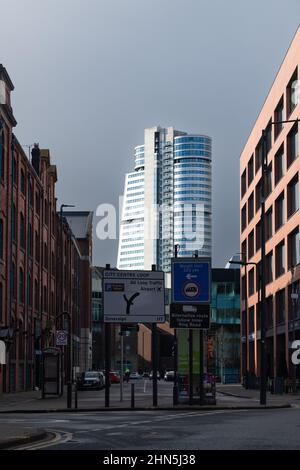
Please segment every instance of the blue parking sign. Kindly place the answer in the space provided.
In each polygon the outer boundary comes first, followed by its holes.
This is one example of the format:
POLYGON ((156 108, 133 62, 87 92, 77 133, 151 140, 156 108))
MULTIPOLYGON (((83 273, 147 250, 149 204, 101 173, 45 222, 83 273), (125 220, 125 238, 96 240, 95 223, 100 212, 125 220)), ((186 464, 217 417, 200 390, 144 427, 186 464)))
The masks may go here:
POLYGON ((175 303, 198 304, 209 304, 211 299, 210 291, 211 289, 211 262, 210 258, 176 258, 172 260, 172 302, 175 303))

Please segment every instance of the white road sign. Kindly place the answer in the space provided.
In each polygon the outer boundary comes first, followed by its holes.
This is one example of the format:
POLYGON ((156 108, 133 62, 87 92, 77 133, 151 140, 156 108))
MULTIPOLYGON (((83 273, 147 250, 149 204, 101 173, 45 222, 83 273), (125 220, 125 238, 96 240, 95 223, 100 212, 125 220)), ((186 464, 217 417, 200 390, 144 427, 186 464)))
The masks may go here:
POLYGON ((163 323, 165 320, 164 287, 164 273, 156 271, 142 271, 104 270, 103 277, 103 300, 104 322, 109 323, 163 323))

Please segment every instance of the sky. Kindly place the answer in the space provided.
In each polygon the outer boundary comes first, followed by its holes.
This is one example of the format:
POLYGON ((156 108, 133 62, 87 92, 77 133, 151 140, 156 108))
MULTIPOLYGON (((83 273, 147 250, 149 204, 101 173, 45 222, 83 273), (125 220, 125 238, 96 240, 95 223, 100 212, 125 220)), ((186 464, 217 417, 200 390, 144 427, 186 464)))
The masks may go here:
MULTIPOLYGON (((95 213, 99 204, 108 203, 118 206, 119 196, 123 194, 125 173, 134 169, 134 146, 143 143, 144 128, 159 125, 163 127, 171 126, 190 133, 201 133, 211 135, 213 143, 213 267, 223 267, 231 256, 239 251, 239 156, 300 21, 298 0, 279 0, 88 0, 0 0, 0 61, 6 68, 15 86, 11 102, 18 122, 15 132, 21 144, 28 145, 38 142, 41 148, 49 148, 58 172, 57 195, 59 204, 74 204, 77 210, 94 210, 94 231, 100 219, 95 213)), ((93 261, 95 265, 116 264, 118 239, 101 241, 94 236, 93 261)))

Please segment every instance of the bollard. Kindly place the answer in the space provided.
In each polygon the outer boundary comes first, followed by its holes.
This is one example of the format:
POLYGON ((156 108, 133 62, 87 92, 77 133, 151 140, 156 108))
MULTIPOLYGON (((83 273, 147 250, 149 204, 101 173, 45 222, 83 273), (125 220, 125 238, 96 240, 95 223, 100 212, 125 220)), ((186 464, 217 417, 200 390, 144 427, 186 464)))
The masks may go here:
POLYGON ((179 386, 175 385, 173 387, 173 404, 174 406, 178 405, 178 387, 179 386))
POLYGON ((67 408, 72 408, 72 384, 73 383, 69 382, 67 384, 67 408))
POLYGON ((79 408, 78 407, 78 392, 77 385, 75 382, 75 409, 79 408))
POLYGON ((135 404, 134 395, 134 385, 132 382, 131 387, 131 408, 134 408, 135 404))

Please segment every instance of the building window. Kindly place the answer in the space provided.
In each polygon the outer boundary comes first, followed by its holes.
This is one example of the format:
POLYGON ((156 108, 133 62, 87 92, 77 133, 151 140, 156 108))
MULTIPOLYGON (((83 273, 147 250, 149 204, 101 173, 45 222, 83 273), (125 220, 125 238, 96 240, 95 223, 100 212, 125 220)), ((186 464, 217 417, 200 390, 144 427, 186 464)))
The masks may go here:
POLYGON ((248 224, 251 221, 254 215, 254 193, 252 193, 249 198, 248 201, 248 224))
POLYGON ((24 273, 21 267, 19 270, 19 301, 22 305, 24 302, 24 273))
POLYGON ((287 87, 287 97, 286 95, 287 101, 287 118, 288 118, 298 104, 298 95, 297 91, 298 85, 298 69, 297 67, 287 87))
POLYGON ((298 319, 300 318, 300 300, 299 285, 299 281, 296 281, 288 286, 288 303, 289 307, 288 308, 289 316, 289 320, 298 319), (292 296, 293 294, 294 298, 292 296))
POLYGON ((28 228, 28 250, 29 256, 31 256, 32 258, 33 252, 33 236, 32 225, 33 224, 29 223, 28 228))
POLYGON ((248 186, 250 185, 254 177, 254 159, 253 155, 252 155, 248 163, 248 186))
POLYGON ((48 251, 47 244, 45 241, 44 246, 44 266, 47 270, 48 266, 48 251))
POLYGON ((295 266, 300 262, 299 255, 299 230, 298 228, 292 232, 288 237, 288 269, 290 269, 295 266))
POLYGON ((266 150, 267 154, 268 154, 272 147, 272 120, 270 120, 267 126, 266 131, 266 135, 265 133, 266 139, 266 150))
POLYGON ((278 230, 284 223, 284 192, 282 192, 275 202, 275 230, 278 230))
POLYGON ((269 195, 272 191, 272 163, 270 163, 267 170, 266 175, 265 196, 268 197, 269 195))
POLYGON ((247 256, 247 239, 245 239, 242 243, 241 248, 241 252, 243 257, 246 258, 247 256))
POLYGON ((288 217, 289 217, 296 212, 299 208, 299 191, 298 174, 297 174, 288 185, 287 190, 287 199, 288 197, 287 204, 287 209, 288 217))
POLYGON ((47 312, 47 288, 45 285, 43 288, 43 311, 46 312, 47 312))
POLYGON ((40 197, 39 192, 36 192, 35 195, 35 210, 38 215, 40 214, 40 197))
POLYGON ((32 307, 32 279, 30 275, 31 274, 28 274, 27 291, 27 298, 28 306, 31 307, 32 307))
POLYGON ((262 193, 261 188, 261 179, 256 186, 255 191, 256 212, 260 209, 261 205, 261 197, 262 193))
POLYGON ((51 260, 51 269, 52 275, 55 275, 55 258, 54 253, 52 250, 51 258, 52 262, 51 260))
POLYGON ((24 216, 21 212, 20 217, 20 244, 23 249, 25 248, 25 223, 24 216))
POLYGON ((271 251, 266 257, 266 271, 265 275, 266 279, 266 284, 267 284, 273 281, 273 254, 271 251))
POLYGON ((242 231, 244 231, 247 225, 247 220, 246 215, 247 211, 246 208, 246 204, 245 204, 242 209, 241 214, 241 227, 242 231))
POLYGON ((287 168, 290 168, 289 167, 298 156, 298 123, 296 123, 290 132, 287 137, 287 168))
POLYGON ((284 174, 284 146, 282 145, 278 151, 275 156, 275 185, 280 181, 284 174))
POLYGON ((282 242, 276 246, 276 252, 275 267, 276 277, 278 277, 285 273, 285 258, 284 254, 285 248, 284 241, 282 242))
POLYGON ((34 205, 34 196, 32 184, 33 183, 29 182, 29 202, 32 208, 34 205))
POLYGON ((4 145, 4 130, 2 127, 2 131, 0 128, 0 179, 3 180, 4 180, 5 174, 5 169, 4 171, 5 165, 5 160, 4 156, 5 152, 4 145))
POLYGON ((274 127, 274 139, 276 139, 280 133, 282 129, 283 125, 282 122, 284 119, 283 111, 284 107, 284 105, 283 96, 282 96, 275 110, 274 117, 274 122, 279 124, 275 124, 274 127))
POLYGON ((256 269, 256 291, 259 292, 261 287, 260 284, 260 277, 261 273, 260 272, 261 266, 261 262, 259 262, 258 264, 257 262, 256 269))
POLYGON ((262 144, 261 139, 257 146, 255 150, 255 172, 257 173, 260 168, 261 168, 262 162, 262 144))
POLYGON ((254 332, 254 306, 253 306, 249 308, 249 334, 253 334, 254 332))
POLYGON ((252 230, 249 235, 248 240, 248 259, 251 259, 254 254, 254 230, 252 230))
POLYGON ((17 223, 16 216, 16 208, 15 204, 13 204, 12 209, 12 238, 15 243, 17 240, 17 234, 16 227, 17 223))
POLYGON ((3 221, 4 220, 0 219, 0 259, 3 259, 3 254, 4 250, 3 248, 4 244, 3 240, 4 234, 3 225, 3 221))
POLYGON ((272 216, 273 214, 272 207, 266 212, 265 217, 265 234, 266 240, 269 240, 272 236, 272 216))
POLYGON ((11 281, 12 285, 12 297, 15 301, 16 299, 16 270, 15 263, 12 263, 12 271, 11 275, 12 277, 11 281))
POLYGON ((13 184, 16 185, 17 185, 17 162, 15 157, 13 157, 12 162, 12 176, 13 184))
POLYGON ((39 295, 38 282, 35 278, 34 285, 34 290, 35 306, 35 310, 39 311, 39 295))
POLYGON ((3 322, 4 321, 3 314, 3 285, 4 284, 0 283, 0 322, 3 322))
POLYGON ((279 324, 284 322, 285 320, 285 289, 282 289, 277 292, 276 293, 276 323, 279 324))
POLYGON ((256 251, 258 251, 261 247, 261 224, 262 223, 258 222, 255 229, 256 233, 256 251))
POLYGON ((35 232, 35 258, 38 263, 40 259, 40 241, 39 236, 37 232, 35 232))
POLYGON ((44 221, 45 225, 48 225, 49 221, 49 207, 47 202, 45 199, 44 204, 44 221))
POLYGON ((249 272, 249 294, 250 296, 254 294, 254 268, 252 268, 249 272))
POLYGON ((242 197, 243 197, 245 193, 247 188, 246 179, 246 168, 241 177, 241 193, 242 197))
POLYGON ((269 329, 273 327, 273 297, 272 295, 266 298, 266 328, 269 329))
POLYGON ((23 170, 21 170, 20 177, 20 187, 22 194, 26 195, 25 194, 25 175, 23 170))

